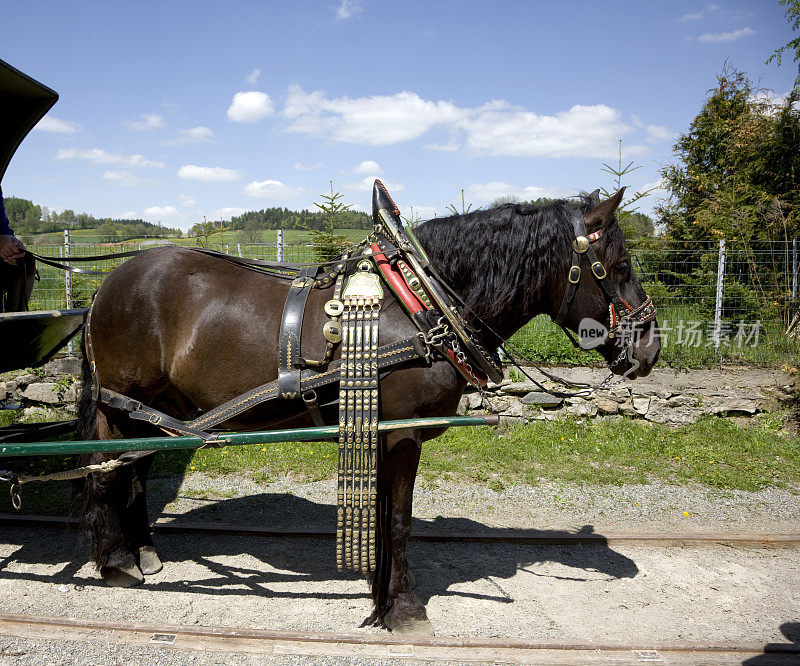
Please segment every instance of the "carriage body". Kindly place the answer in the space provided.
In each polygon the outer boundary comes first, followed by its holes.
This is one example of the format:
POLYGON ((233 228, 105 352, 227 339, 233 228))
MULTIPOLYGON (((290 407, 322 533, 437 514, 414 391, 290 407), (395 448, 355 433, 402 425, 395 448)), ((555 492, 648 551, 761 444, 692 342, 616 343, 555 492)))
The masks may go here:
MULTIPOLYGON (((21 262, 15 271, 3 264, 8 270, 0 271, 0 290, 3 294, 0 310, 0 338, 4 348, 0 356, 0 372, 39 367, 48 361, 59 351, 81 330, 86 312, 85 308, 41 311, 17 311, 27 309, 27 302, 33 283, 34 270, 32 256, 26 266, 21 262)), ((59 94, 0 59, 0 180, 4 174, 15 152, 26 136, 56 102, 59 94)), ((36 436, 36 432, 55 434, 63 432, 64 428, 27 428, 12 427, 0 429, 0 441, 17 441, 36 436)), ((64 422, 71 426, 75 422, 64 422)))

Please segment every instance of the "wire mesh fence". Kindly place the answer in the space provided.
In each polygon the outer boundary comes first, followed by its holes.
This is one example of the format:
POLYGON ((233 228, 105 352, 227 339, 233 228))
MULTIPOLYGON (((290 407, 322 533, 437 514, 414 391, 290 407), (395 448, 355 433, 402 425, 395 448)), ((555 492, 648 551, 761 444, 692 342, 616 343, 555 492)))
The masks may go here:
MULTIPOLYGON (((787 333, 797 302, 797 243, 790 240, 755 243, 727 240, 723 242, 677 242, 662 238, 649 238, 628 245, 634 267, 644 288, 658 308, 663 358, 676 365, 726 360, 773 363, 798 353, 798 344, 787 333)), ((72 307, 88 307, 93 294, 102 282, 103 276, 73 274, 69 281, 64 271, 39 263, 40 280, 34 291, 30 309, 46 310, 66 308, 69 293, 72 307)), ((601 360, 595 352, 576 352, 560 330, 545 315, 534 319, 514 336, 513 343, 535 360, 546 362, 588 362, 601 360)), ((210 243, 209 248, 242 257, 293 262, 313 261, 312 236, 292 234, 290 242, 244 242, 210 243)), ((163 239, 145 239, 131 243, 104 242, 103 238, 92 238, 90 242, 35 245, 33 249, 40 255, 59 257, 98 256, 173 243, 163 239)), ((125 258, 75 263, 81 267, 107 271, 121 264, 125 258)))

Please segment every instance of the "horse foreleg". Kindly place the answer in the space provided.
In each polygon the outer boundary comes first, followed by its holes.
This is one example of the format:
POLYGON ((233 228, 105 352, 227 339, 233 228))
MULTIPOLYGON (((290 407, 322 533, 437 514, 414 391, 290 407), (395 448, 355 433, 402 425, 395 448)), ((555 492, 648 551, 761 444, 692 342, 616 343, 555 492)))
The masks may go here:
POLYGON ((375 572, 372 577, 372 592, 375 609, 372 619, 397 634, 432 635, 433 631, 423 604, 412 590, 413 585, 405 553, 411 527, 413 488, 421 452, 421 442, 409 437, 394 437, 390 434, 387 438, 385 452, 380 464, 378 491, 378 502, 377 539, 379 546, 375 572))

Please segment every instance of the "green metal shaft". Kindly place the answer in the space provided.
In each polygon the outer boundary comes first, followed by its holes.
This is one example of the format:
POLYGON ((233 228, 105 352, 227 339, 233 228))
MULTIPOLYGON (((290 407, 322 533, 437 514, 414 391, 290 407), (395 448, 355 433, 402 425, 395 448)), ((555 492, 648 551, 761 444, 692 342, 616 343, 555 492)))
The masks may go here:
MULTIPOLYGON (((201 438, 192 436, 177 436, 125 439, 22 443, 11 443, 0 446, 0 457, 63 455, 70 455, 97 452, 118 452, 152 450, 196 449, 206 444, 201 438)), ((297 441, 311 441, 337 438, 339 430, 338 425, 269 431, 232 433, 221 434, 217 440, 220 445, 245 445, 297 441)), ((496 425, 498 421, 497 416, 454 416, 397 420, 380 422, 378 426, 379 433, 403 429, 421 429, 460 426, 496 425)))

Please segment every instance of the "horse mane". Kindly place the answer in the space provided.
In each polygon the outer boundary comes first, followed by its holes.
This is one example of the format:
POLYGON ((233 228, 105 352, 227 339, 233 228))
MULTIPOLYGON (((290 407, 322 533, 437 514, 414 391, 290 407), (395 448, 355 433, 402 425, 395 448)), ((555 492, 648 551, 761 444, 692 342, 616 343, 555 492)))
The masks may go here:
POLYGON ((519 315, 536 313, 523 313, 533 297, 539 300, 550 296, 545 293, 556 275, 566 275, 571 257, 570 248, 574 235, 570 213, 577 208, 584 212, 592 206, 586 196, 577 201, 560 200, 542 205, 507 203, 485 210, 429 220, 418 227, 415 232, 431 259, 433 266, 450 286, 462 296, 469 311, 486 321, 494 319, 502 313, 517 310, 519 315))

